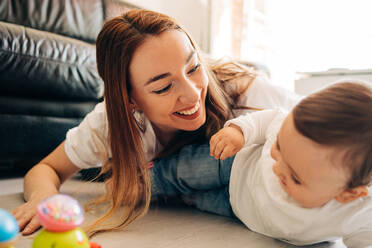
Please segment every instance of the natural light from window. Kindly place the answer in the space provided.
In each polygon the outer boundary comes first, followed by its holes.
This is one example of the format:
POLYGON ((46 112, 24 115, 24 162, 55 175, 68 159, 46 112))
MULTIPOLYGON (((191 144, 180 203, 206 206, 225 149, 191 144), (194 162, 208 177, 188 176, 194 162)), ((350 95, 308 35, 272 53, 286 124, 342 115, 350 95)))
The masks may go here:
POLYGON ((272 49, 276 56, 282 59, 297 71, 322 71, 334 68, 361 69, 372 69, 372 1, 368 0, 274 0, 269 2, 267 15, 271 31, 272 45, 272 49))
POLYGON ((327 74, 330 69, 332 74, 354 73, 372 73, 372 0, 238 0, 220 0, 211 2, 212 17, 211 45, 210 54, 217 58, 225 56, 234 58, 244 61, 255 62, 265 66, 269 69, 273 82, 293 90, 294 81, 301 77, 322 73, 327 74))

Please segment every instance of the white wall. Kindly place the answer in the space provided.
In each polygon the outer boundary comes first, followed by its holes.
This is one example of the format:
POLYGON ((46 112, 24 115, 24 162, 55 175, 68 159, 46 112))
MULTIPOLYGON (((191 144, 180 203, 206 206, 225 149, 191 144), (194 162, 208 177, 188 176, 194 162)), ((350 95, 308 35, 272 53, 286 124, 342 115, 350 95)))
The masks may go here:
POLYGON ((156 11, 166 14, 174 18, 179 21, 182 26, 188 31, 201 49, 205 52, 210 52, 210 0, 124 0, 122 1, 130 3, 139 7, 156 11))

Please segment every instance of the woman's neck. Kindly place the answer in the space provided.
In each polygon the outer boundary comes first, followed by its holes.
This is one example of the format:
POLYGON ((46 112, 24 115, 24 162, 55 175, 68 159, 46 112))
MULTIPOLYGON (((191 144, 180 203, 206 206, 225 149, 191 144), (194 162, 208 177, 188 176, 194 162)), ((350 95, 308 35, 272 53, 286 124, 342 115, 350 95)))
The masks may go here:
POLYGON ((177 131, 178 130, 167 130, 164 128, 160 128, 152 123, 152 126, 157 139, 158 139, 159 143, 163 146, 165 146, 175 135, 177 131))

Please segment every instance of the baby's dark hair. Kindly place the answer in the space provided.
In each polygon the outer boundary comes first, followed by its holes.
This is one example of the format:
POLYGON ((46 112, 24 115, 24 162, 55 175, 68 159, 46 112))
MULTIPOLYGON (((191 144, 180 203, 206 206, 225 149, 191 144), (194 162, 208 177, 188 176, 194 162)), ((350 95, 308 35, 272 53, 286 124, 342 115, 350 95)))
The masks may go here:
POLYGON ((305 98, 293 109, 293 117, 295 127, 301 134, 319 144, 339 147, 345 151, 344 161, 351 174, 350 178, 346 186, 351 189, 358 186, 370 184, 372 177, 372 89, 363 83, 347 81, 347 82, 336 83, 305 98))

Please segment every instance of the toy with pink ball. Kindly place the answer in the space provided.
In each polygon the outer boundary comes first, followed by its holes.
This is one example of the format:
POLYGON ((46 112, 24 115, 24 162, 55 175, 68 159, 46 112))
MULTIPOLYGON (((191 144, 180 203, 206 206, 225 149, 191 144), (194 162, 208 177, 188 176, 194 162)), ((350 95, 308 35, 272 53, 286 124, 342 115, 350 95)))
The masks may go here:
POLYGON ((57 194, 46 199, 38 205, 37 214, 43 228, 35 238, 33 242, 32 248, 93 248, 91 247, 97 248, 102 247, 95 243, 90 243, 84 231, 79 226, 84 222, 84 213, 82 208, 78 202, 70 196, 62 194, 57 194))

